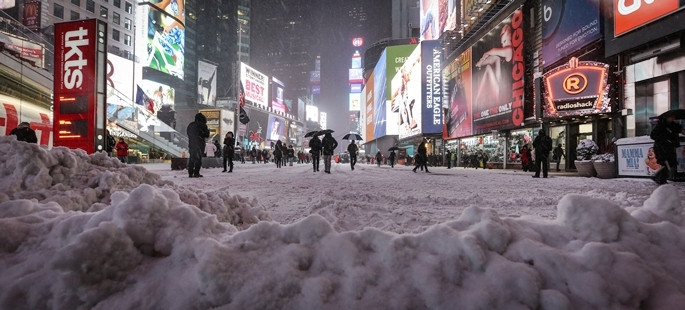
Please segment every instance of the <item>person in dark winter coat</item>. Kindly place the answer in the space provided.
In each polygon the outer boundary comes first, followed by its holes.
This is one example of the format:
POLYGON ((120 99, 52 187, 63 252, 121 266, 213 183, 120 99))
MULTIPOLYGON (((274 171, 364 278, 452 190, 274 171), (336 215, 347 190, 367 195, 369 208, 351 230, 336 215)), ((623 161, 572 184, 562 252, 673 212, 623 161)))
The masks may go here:
POLYGON ((379 151, 378 151, 375 156, 375 160, 378 167, 380 167, 383 159, 382 153, 379 151))
POLYGON ((548 178, 549 160, 549 154, 552 149, 552 139, 546 135, 545 131, 542 129, 538 131, 538 136, 534 139, 533 143, 533 147, 535 152, 535 173, 534 178, 539 178, 541 170, 543 174, 543 178, 548 178))
POLYGON ((556 165, 556 171, 560 171, 560 164, 561 158, 565 156, 564 153, 564 151, 561 144, 557 144, 553 151, 553 160, 555 161, 556 165))
MULTIPOLYGON (((219 144, 218 140, 214 140, 214 142, 213 142, 216 149, 213 155, 213 156, 217 158, 221 158, 222 156, 222 149, 220 145, 219 144)), ((210 156, 209 154, 206 155, 210 156)))
POLYGON ((15 135, 18 141, 22 141, 30 143, 34 143, 34 144, 38 142, 36 134, 34 130, 30 128, 30 124, 27 122, 21 122, 17 127, 11 130, 10 135, 15 135))
POLYGON ((275 145, 273 151, 274 158, 274 162, 276 163, 277 168, 281 168, 283 163, 282 161, 283 155, 283 151, 284 147, 281 141, 279 140, 278 140, 275 145))
POLYGON ((350 162, 351 170, 354 170, 354 167, 357 161, 357 154, 359 149, 355 142, 356 141, 350 141, 352 142, 348 145, 347 150, 349 154, 350 158, 350 162))
POLYGON ((186 131, 188 136, 189 142, 188 146, 189 148, 189 154, 188 167, 189 177, 193 178, 202 177, 199 172, 202 164, 202 156, 205 146, 205 141, 209 136, 210 133, 206 123, 207 123, 206 117, 201 113, 197 113, 195 116, 194 121, 189 124, 186 131))
POLYGON ((331 174, 331 160, 336 148, 337 148, 338 144, 334 137, 330 133, 326 133, 321 143, 322 147, 322 151, 324 158, 324 163, 325 173, 331 174))
POLYGON ((658 184, 665 184, 669 178, 673 178, 678 165, 677 158, 676 149, 680 146, 679 135, 681 133, 685 134, 682 126, 675 122, 675 116, 670 116, 666 117, 660 117, 657 124, 653 129, 650 136, 654 141, 654 145, 653 147, 657 162, 663 167, 657 171, 653 178, 658 184))
POLYGON ((419 145, 417 150, 417 154, 415 157, 415 167, 412 172, 416 172, 417 168, 421 167, 423 171, 424 168, 426 173, 431 173, 428 171, 427 164, 427 150, 426 146, 427 142, 425 137, 419 145))
POLYGON ((395 158, 396 160, 396 154, 393 149, 389 155, 388 160, 391 167, 392 168, 394 168, 395 158))
POLYGON ((222 151, 223 167, 224 168, 222 172, 232 172, 234 166, 233 161, 233 157, 235 149, 235 140, 233 136, 233 131, 227 132, 223 141, 224 146, 222 151))
POLYGON ((318 172, 319 171, 319 167, 320 157, 322 149, 321 141, 318 137, 317 135, 314 135, 310 141, 309 144, 312 157, 313 168, 314 172, 318 172))
POLYGON ((106 130, 105 134, 106 136, 106 151, 108 154, 108 156, 112 156, 112 153, 116 144, 116 142, 114 138, 109 131, 110 130, 106 130))

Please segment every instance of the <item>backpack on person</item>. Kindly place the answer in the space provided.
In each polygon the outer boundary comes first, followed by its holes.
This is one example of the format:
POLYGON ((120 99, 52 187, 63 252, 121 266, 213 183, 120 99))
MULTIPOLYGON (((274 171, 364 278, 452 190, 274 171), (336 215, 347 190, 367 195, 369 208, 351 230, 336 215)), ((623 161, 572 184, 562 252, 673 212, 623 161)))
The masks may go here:
POLYGON ((542 137, 542 151, 546 153, 548 153, 553 150, 553 143, 552 139, 548 136, 547 137, 546 135, 542 137))

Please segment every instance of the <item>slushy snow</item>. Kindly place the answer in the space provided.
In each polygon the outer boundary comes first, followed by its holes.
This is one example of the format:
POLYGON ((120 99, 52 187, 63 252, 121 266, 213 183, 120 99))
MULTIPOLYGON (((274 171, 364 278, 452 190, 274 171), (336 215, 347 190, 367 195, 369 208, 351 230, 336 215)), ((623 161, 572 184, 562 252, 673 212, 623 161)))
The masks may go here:
POLYGON ((202 169, 203 178, 189 179, 186 171, 171 171, 169 165, 126 165, 104 155, 57 147, 49 150, 8 137, 0 139, 0 309, 555 309, 681 309, 685 303, 685 220, 683 216, 684 184, 655 185, 651 180, 622 178, 606 180, 561 175, 532 180, 527 172, 431 167, 431 174, 411 172, 410 168, 358 164, 354 172, 345 164, 334 164, 332 174, 313 173, 310 165, 298 164, 277 169, 274 164, 237 164, 233 173, 221 173, 219 169, 202 169))

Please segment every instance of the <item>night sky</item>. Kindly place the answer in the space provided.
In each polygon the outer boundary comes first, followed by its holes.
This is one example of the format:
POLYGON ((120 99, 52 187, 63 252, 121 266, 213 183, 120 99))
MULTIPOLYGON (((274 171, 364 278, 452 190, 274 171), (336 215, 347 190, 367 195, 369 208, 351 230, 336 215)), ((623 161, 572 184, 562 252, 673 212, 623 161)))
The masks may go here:
MULTIPOLYGON (((328 128, 332 129, 341 136, 349 130, 348 125, 350 113, 348 109, 349 93, 348 70, 351 66, 351 58, 356 48, 352 46, 352 37, 364 37, 365 45, 358 49, 363 56, 365 48, 377 41, 391 36, 391 0, 362 0, 340 1, 329 0, 319 1, 282 0, 279 5, 258 5, 260 9, 272 10, 272 12, 264 12, 258 13, 257 6, 253 6, 252 21, 253 25, 251 58, 256 62, 261 62, 255 66, 265 66, 263 59, 268 59, 264 53, 268 53, 267 49, 260 47, 268 45, 271 40, 278 40, 286 35, 279 35, 279 29, 270 29, 267 22, 260 21, 260 16, 268 16, 286 9, 302 12, 304 22, 311 28, 311 35, 301 40, 312 58, 307 70, 314 70, 314 60, 317 55, 321 55, 321 93, 317 104, 321 111, 327 112, 328 117, 328 128), (366 20, 361 21, 352 19, 347 12, 354 8, 366 14, 366 20), (264 31, 268 31, 269 35, 262 35, 264 31)), ((271 69, 264 67, 264 73, 270 75, 271 69)), ((294 44, 292 41, 281 45, 294 44)), ((287 87, 289 81, 284 81, 287 87)))

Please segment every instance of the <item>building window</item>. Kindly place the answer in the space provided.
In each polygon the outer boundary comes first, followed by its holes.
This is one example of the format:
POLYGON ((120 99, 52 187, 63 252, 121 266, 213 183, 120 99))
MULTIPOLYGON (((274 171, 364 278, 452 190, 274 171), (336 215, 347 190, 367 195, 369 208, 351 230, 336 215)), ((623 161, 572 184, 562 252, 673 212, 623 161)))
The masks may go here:
POLYGON ((53 15, 56 17, 63 19, 64 17, 64 7, 61 5, 55 3, 53 9, 53 15))
POLYGON ((126 2, 125 5, 125 10, 128 14, 132 14, 132 4, 128 2, 126 2))
POLYGON ((95 5, 93 0, 86 0, 86 10, 92 13, 94 13, 94 7, 95 5))
POLYGON ((132 20, 128 18, 125 18, 125 20, 124 25, 125 29, 130 30, 132 29, 132 20))
POLYGON ((82 1, 79 0, 71 0, 71 3, 77 6, 80 6, 80 2, 82 1))
POLYGON ((112 32, 112 39, 116 41, 119 41, 120 39, 120 31, 115 29, 113 29, 112 32))
POLYGON ((80 14, 77 12, 71 11, 70 14, 70 20, 79 20, 80 18, 80 14))
POLYGON ((131 46, 132 42, 131 41, 131 36, 129 35, 125 35, 124 38, 124 44, 128 46, 131 46))
POLYGON ((113 3, 115 7, 120 8, 121 6, 121 0, 114 0, 113 3))
POLYGON ((100 8, 100 16, 105 19, 108 19, 108 9, 105 7, 101 5, 100 8))
POLYGON ((120 14, 115 12, 113 12, 113 23, 117 25, 120 25, 120 14))

